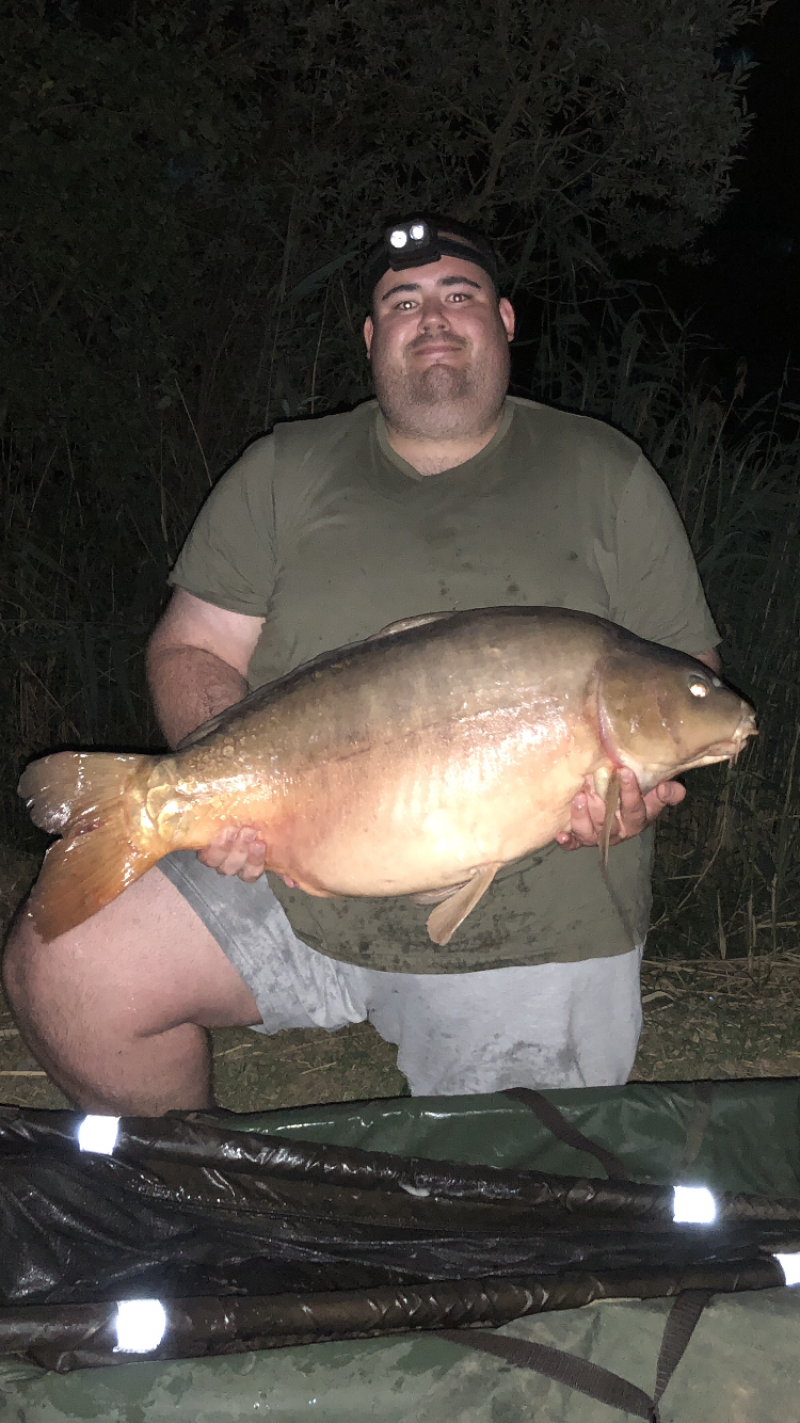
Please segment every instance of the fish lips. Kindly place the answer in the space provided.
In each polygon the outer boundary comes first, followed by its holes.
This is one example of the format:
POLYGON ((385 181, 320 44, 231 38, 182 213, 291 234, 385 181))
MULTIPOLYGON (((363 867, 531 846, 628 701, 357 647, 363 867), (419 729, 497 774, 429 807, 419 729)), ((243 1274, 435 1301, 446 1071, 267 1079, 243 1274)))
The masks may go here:
POLYGON ((736 762, 748 738, 759 735, 754 716, 750 713, 737 728, 732 737, 712 743, 706 747, 695 757, 673 768, 670 773, 671 776, 696 768, 725 761, 736 762))

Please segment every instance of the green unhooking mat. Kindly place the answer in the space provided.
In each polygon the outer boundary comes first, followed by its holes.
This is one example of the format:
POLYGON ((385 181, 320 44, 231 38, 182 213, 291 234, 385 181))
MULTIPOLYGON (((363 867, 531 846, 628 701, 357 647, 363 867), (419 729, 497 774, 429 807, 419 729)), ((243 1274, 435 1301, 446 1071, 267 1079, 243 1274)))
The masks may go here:
POLYGON ((798 1414, 800 1303, 775 1257, 800 1252, 800 1083, 787 1081, 619 1088, 455 1099, 401 1099, 244 1116, 215 1114, 121 1121, 117 1137, 102 1149, 80 1149, 78 1115, 0 1108, 0 1355, 0 1419, 23 1423, 60 1423, 80 1419, 208 1423, 245 1417, 402 1420, 406 1423, 620 1420, 630 1417, 690 1423, 761 1423, 798 1414), (704 1224, 676 1224, 672 1218, 674 1184, 705 1185, 716 1199, 717 1218, 704 1224), (141 1298, 159 1302, 163 1325, 158 1339, 133 1342, 121 1330, 122 1310, 141 1298))

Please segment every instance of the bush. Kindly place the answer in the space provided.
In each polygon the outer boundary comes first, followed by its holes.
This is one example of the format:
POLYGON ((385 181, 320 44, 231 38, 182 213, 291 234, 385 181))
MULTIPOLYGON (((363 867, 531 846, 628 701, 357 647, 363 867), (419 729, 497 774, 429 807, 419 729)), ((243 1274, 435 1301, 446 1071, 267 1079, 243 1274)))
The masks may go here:
MULTIPOLYGON (((730 666, 766 713, 766 733, 729 782, 710 772, 704 784, 662 838, 670 876, 694 892, 692 940, 751 947, 780 940, 792 870, 797 756, 782 727, 800 724, 796 711, 770 717, 773 701, 797 696, 790 623, 797 597, 784 551, 795 529, 790 493, 795 441, 766 425, 736 430, 714 399, 696 392, 686 377, 687 345, 682 335, 609 303, 601 319, 559 295, 613 287, 616 259, 655 248, 685 250, 720 212, 746 126, 744 69, 716 63, 725 36, 765 11, 763 0, 596 0, 589 9, 579 0, 438 0, 412 21, 398 0, 287 1, 240 7, 218 0, 108 7, 84 0, 13 0, 5 7, 0 92, 0 220, 6 237, 0 339, 3 495, 1 835, 31 845, 34 834, 12 791, 22 761, 57 744, 148 746, 157 740, 144 693, 141 648, 163 602, 167 570, 212 476, 273 419, 332 410, 367 394, 357 257, 368 225, 414 204, 447 210, 496 232, 509 290, 543 310, 545 335, 532 377, 538 394, 607 417, 641 441, 667 478, 687 520, 714 609, 726 628, 730 666)), ((521 347, 517 368, 531 380, 528 350, 521 347)))

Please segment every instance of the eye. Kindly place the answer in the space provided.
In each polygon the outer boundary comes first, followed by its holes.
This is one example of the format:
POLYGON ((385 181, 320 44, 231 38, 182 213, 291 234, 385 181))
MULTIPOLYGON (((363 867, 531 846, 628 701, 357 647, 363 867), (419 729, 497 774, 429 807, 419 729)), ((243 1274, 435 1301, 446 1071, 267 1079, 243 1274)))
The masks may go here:
POLYGON ((708 686, 701 678, 696 678, 689 682, 689 690, 692 695, 699 698, 705 698, 708 694, 708 686))

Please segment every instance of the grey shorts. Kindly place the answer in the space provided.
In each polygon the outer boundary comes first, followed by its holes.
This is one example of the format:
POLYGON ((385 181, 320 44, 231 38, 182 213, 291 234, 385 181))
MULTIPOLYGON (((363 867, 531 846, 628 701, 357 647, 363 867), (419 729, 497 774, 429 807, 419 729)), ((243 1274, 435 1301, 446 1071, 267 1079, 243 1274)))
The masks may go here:
POLYGON ((258 1030, 270 1034, 286 1028, 318 1027, 332 1031, 367 1018, 385 1040, 398 1045, 397 1062, 414 1095, 453 1095, 495 1092, 514 1086, 557 1088, 623 1084, 632 1069, 641 1026, 639 971, 642 949, 609 958, 452 974, 410 974, 368 969, 327 957, 297 939, 265 876, 251 885, 208 869, 190 851, 179 851, 162 860, 158 866, 190 904, 253 994, 263 1020, 258 1030))

